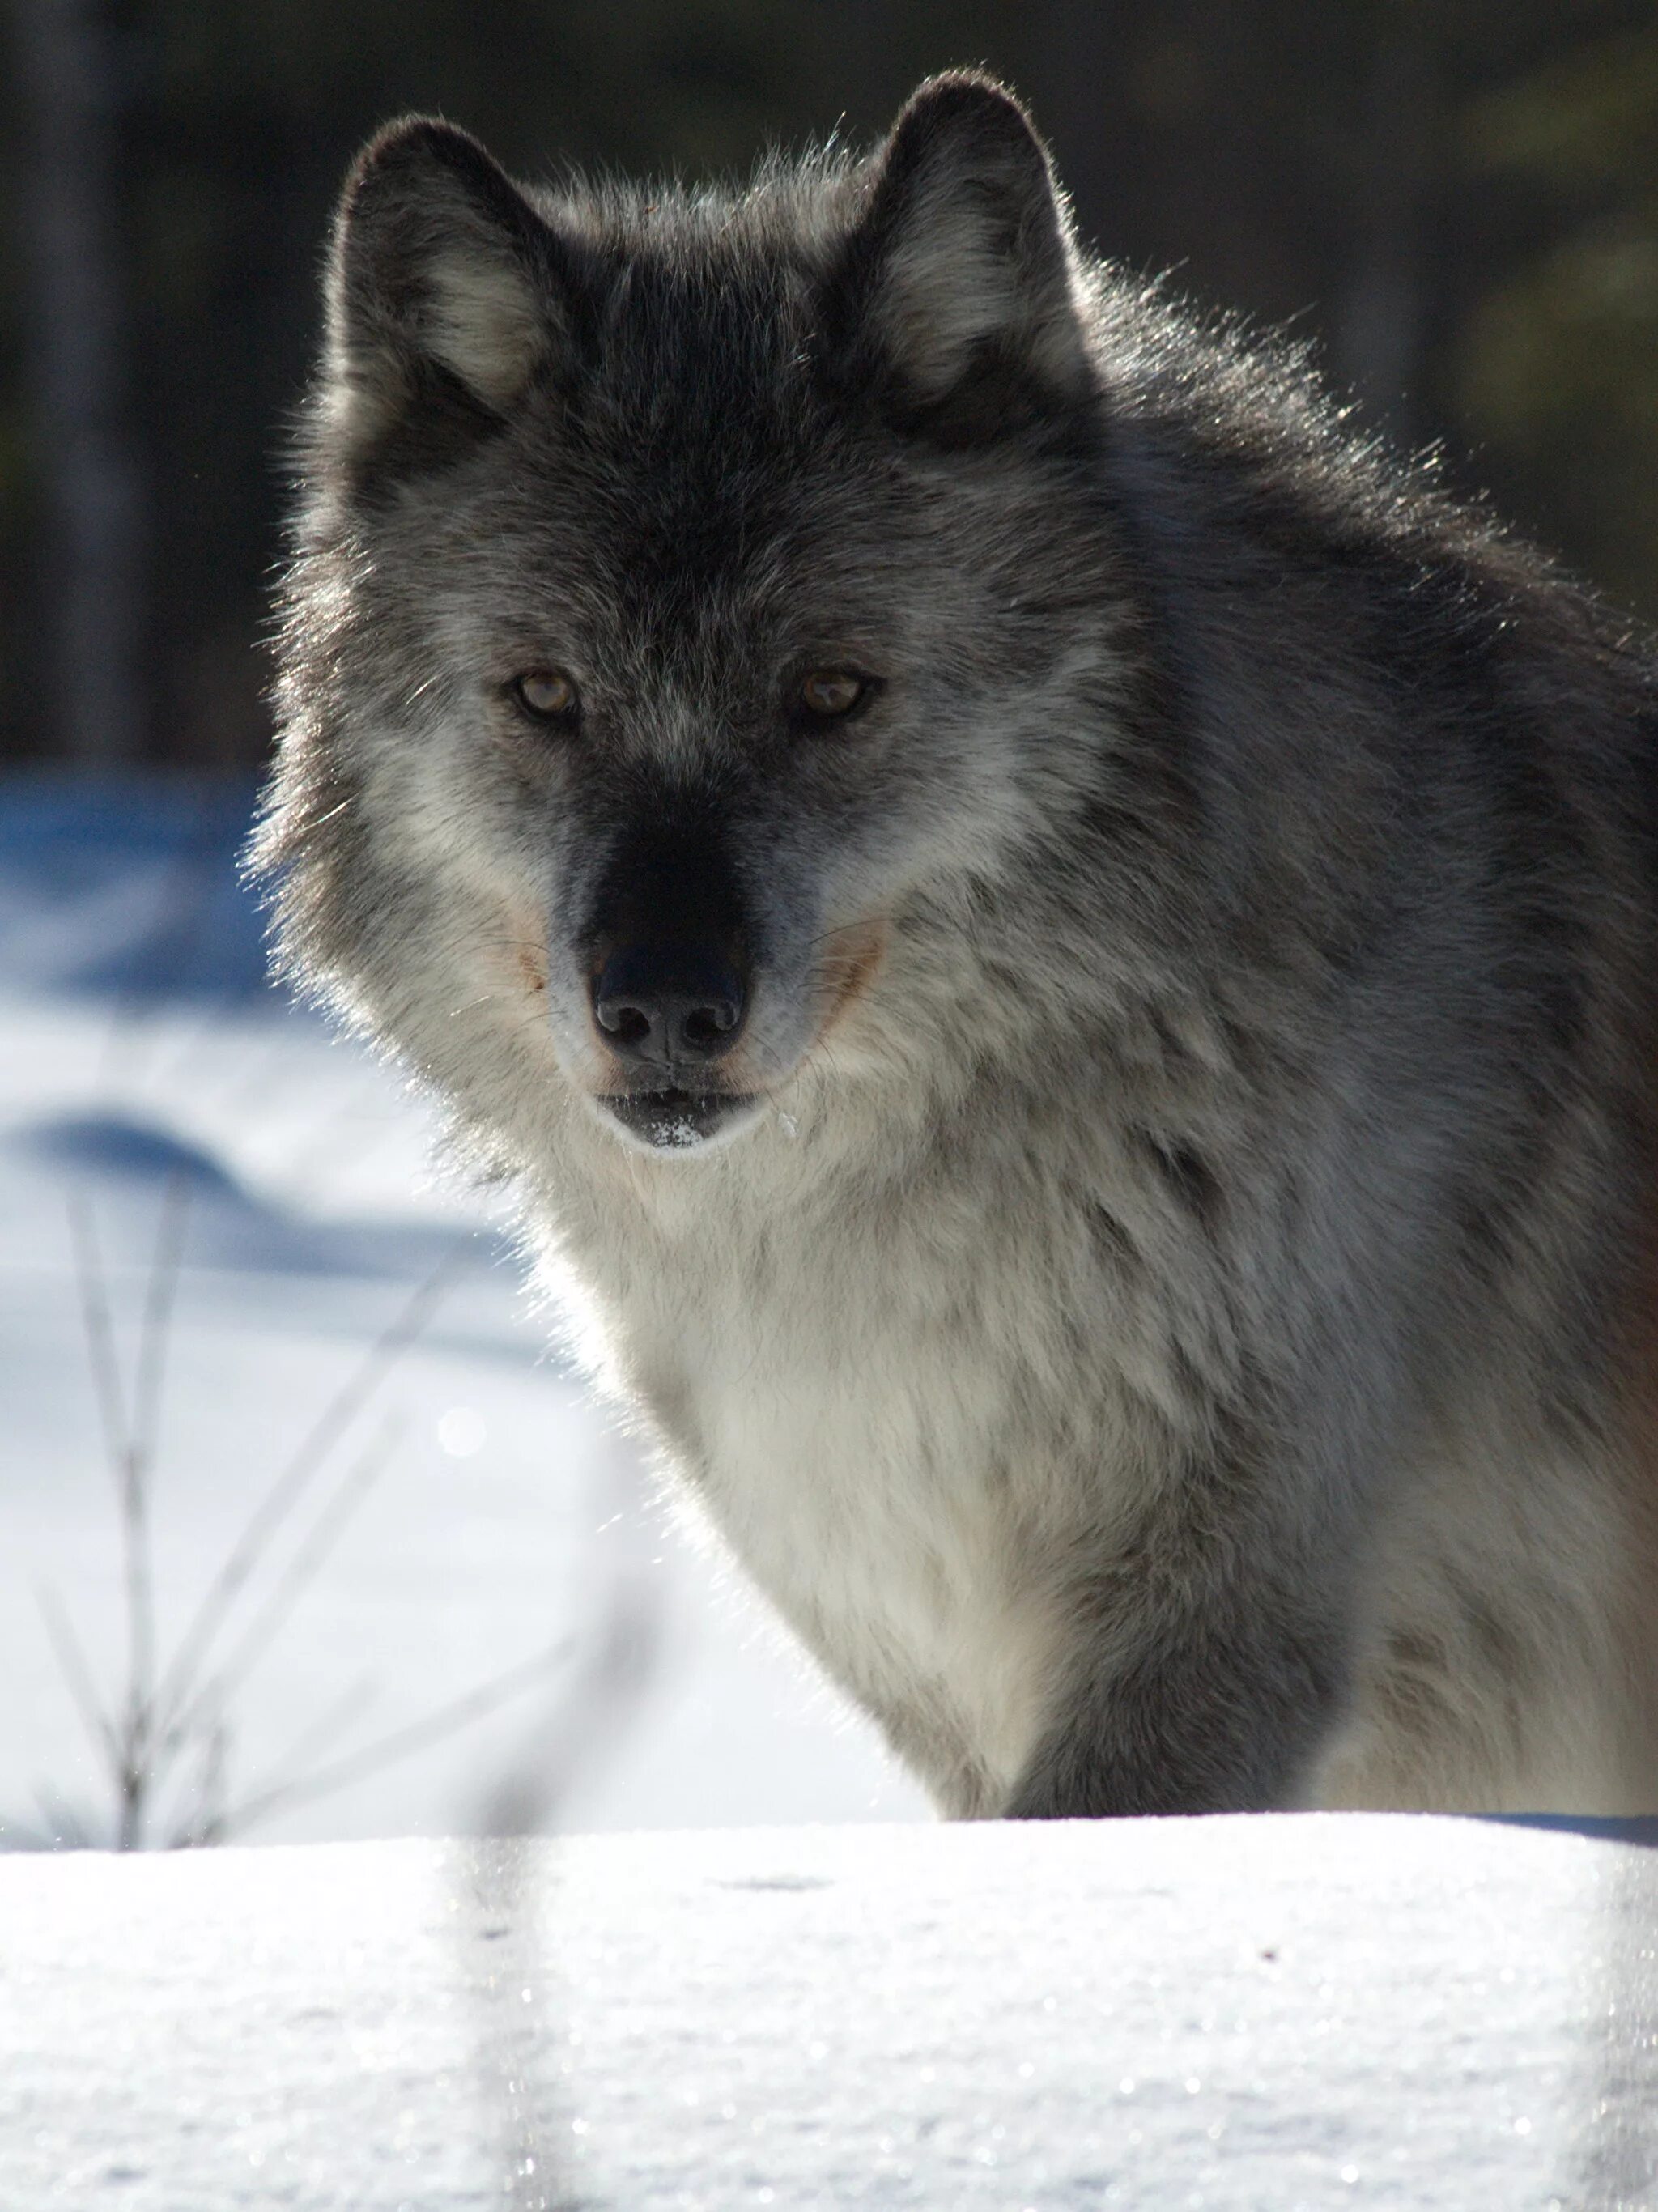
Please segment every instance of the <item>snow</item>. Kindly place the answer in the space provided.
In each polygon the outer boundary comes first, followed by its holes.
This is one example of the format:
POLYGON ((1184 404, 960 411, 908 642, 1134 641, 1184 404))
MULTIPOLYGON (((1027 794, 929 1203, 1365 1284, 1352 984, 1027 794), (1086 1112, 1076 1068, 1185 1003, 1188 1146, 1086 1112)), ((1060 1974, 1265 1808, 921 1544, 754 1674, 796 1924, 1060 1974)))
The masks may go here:
POLYGON ((253 2212, 253 2208, 442 2212, 504 2203, 638 2212, 923 2205, 938 2212, 1096 2212, 1100 2206, 1266 2212, 1362 2206, 1442 2212, 1634 2212, 1658 2203, 1658 1854, 1639 1845, 1503 1824, 1388 1816, 1312 1815, 1043 1826, 808 1828, 596 1837, 549 1843, 355 1844, 123 1858, 89 1854, 0 1862, 0 2203, 18 2211, 253 2212))
POLYGON ((228 1796, 234 1806, 417 1724, 478 1685, 556 1650, 544 1677, 458 1734, 319 1796, 290 1796, 250 1831, 262 1839, 301 1841, 465 1830, 514 1765, 536 1761, 623 1587, 645 1595, 657 1662, 605 1754, 564 1777, 563 1819, 587 1829, 920 1817, 924 1802, 859 1720, 821 1684, 712 1552, 699 1549, 655 1500, 636 1453, 526 1308, 505 1225, 483 1198, 434 1168, 434 1120, 395 1076, 266 985, 258 915, 234 868, 252 802, 246 787, 154 782, 82 785, 34 777, 0 784, 0 1846, 56 1832, 108 1838, 112 1811, 39 1599, 68 1616, 106 1702, 118 1695, 126 1644, 117 1516, 76 1269, 70 1200, 90 1214, 129 1395, 153 1252, 167 1206, 184 1203, 184 1252, 160 1409, 153 1517, 162 1650, 175 1643, 246 1520, 374 1342, 446 1256, 454 1276, 429 1325, 344 1431, 246 1592, 248 1608, 273 1587, 337 1484, 378 1449, 386 1464, 326 1563, 229 1705, 228 1796))

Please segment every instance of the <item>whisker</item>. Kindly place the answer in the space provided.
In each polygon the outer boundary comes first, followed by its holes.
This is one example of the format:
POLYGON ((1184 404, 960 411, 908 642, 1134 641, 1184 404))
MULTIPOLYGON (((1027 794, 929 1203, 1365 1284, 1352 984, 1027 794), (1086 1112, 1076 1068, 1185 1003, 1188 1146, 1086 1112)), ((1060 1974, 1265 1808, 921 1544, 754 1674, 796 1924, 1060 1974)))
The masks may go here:
POLYGON ((478 934, 471 939, 472 949, 505 950, 539 960, 545 957, 545 947, 533 940, 478 934))
POLYGON ((543 1016, 536 1015, 525 1019, 507 1025, 501 1034, 508 1038, 513 1038, 535 1031, 545 1034, 547 1024, 543 1016))
POLYGON ((808 940, 808 950, 814 950, 835 938, 865 933, 869 926, 862 921, 837 926, 808 940))

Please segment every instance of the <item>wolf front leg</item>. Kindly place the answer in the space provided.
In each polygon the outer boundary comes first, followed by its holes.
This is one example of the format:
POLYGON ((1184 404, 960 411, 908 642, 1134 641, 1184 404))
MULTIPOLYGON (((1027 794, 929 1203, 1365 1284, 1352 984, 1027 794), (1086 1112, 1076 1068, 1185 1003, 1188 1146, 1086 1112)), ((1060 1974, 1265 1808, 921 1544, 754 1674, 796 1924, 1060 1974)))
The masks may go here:
POLYGON ((1350 1636, 1324 1608, 1309 1606, 1307 1593, 1226 1583, 1151 1606, 1143 1588, 1115 1605, 1097 1588, 1079 1601, 1072 1644, 1048 1726, 1005 1808, 1005 1817, 1021 1819, 1095 1818, 1274 1809, 1297 1802, 1297 1787, 1343 1711, 1350 1669, 1350 1636))

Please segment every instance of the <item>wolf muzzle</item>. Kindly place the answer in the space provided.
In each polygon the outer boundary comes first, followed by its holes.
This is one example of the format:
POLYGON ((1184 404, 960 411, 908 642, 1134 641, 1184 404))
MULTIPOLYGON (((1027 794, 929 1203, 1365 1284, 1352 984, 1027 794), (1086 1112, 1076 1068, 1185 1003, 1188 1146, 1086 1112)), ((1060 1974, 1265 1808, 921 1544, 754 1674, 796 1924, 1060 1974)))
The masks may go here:
POLYGON ((612 1073, 598 1101, 611 1117, 653 1147, 695 1147, 747 1115, 755 1103, 730 1063, 745 1032, 753 993, 752 929, 726 848, 714 793, 701 793, 699 805, 681 791, 672 805, 619 840, 594 901, 586 962, 591 1020, 612 1073))

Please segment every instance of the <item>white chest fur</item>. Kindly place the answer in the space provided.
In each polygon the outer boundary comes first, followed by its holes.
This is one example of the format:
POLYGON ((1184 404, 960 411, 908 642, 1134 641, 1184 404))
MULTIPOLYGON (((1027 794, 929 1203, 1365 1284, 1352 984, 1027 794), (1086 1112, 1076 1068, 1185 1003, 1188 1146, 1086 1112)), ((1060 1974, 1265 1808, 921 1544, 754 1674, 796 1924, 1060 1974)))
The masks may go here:
POLYGON ((612 1270, 607 1304, 613 1351, 623 1381, 653 1412, 712 1519, 747 1571, 834 1676, 872 1711, 952 1811, 985 1811, 1002 1799, 1029 1752, 1038 1719, 1049 1640, 1049 1596, 1032 1567, 1032 1498, 1054 1498, 1032 1461, 1043 1450, 1019 1415, 1017 1329, 998 1328, 982 1288, 923 1261, 895 1221, 885 1236, 847 1235, 757 1246, 714 1231, 689 1250, 659 1247, 651 1267, 612 1270))
POLYGON ((996 1376, 963 1345, 931 1344, 915 1332, 861 1327, 836 1345, 802 1340, 777 1316, 726 1315, 720 1344, 680 1345, 698 1444, 695 1467, 708 1510, 752 1576, 831 1671, 882 1717, 941 1779, 963 1766, 1000 1795, 1023 1762, 1034 1723, 1035 1606, 1022 1571, 1011 1483, 997 1449, 1006 1425, 996 1376))
MULTIPOLYGON (((618 1381, 652 1412, 738 1559, 832 1674, 874 1713, 951 1810, 997 1807, 1029 1755, 1053 1695, 1076 1577, 1110 1555, 1138 1487, 1157 1475, 1179 1409, 1177 1334, 1203 1297, 1174 1272, 1126 1265, 1119 1241, 1093 1236, 1078 1177, 1055 1170, 1035 1143, 980 1160, 958 1140, 913 1146, 903 1167, 865 1147, 836 1176, 766 1129, 714 1158, 639 1167, 616 1151, 594 1152, 560 1209, 572 1258, 598 1297, 618 1381)), ((1118 1202, 1149 1243, 1161 1232, 1144 1192, 1124 1179, 1118 1202)))

